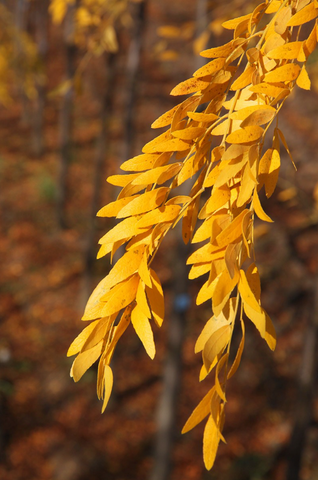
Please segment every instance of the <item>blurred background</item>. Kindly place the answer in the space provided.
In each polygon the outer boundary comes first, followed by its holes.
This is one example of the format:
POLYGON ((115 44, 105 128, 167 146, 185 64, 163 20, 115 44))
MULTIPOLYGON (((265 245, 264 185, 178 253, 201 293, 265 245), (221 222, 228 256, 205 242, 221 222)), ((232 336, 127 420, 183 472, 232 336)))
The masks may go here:
MULTIPOLYGON (((111 401, 103 416, 96 395, 96 369, 92 368, 77 385, 68 377, 72 359, 65 357, 69 345, 84 325, 79 321, 89 294, 110 267, 108 258, 96 261, 98 239, 115 224, 109 219, 94 218, 98 209, 116 198, 118 191, 106 183, 107 176, 118 173, 121 162, 141 152, 141 147, 158 133, 149 128, 155 119, 179 101, 168 93, 203 63, 197 52, 230 39, 220 26, 224 20, 248 13, 258 4, 254 1, 162 0, 0 0, 0 189, 1 230, 0 245, 0 479, 5 480, 178 480, 299 480, 318 480, 318 394, 317 390, 318 282, 318 94, 318 53, 311 54, 308 68, 312 81, 311 92, 298 91, 284 106, 279 121, 297 166, 297 174, 284 151, 280 180, 275 195, 263 205, 275 224, 257 224, 257 259, 262 278, 262 302, 277 328, 278 343, 275 353, 270 352, 252 325, 247 323, 247 338, 241 366, 229 384, 224 434, 228 445, 221 444, 213 472, 205 472, 202 459, 202 425, 182 437, 180 432, 188 416, 207 391, 212 379, 198 383, 201 358, 193 353, 195 341, 210 313, 210 305, 194 306, 201 281, 188 283, 185 257, 190 251, 182 246, 177 233, 167 239, 154 267, 164 286, 167 316, 162 330, 155 329, 157 352, 154 362, 149 359, 132 329, 128 329, 117 349, 113 365, 115 383, 111 401)), ((233 341, 239 343, 239 332, 233 341)))

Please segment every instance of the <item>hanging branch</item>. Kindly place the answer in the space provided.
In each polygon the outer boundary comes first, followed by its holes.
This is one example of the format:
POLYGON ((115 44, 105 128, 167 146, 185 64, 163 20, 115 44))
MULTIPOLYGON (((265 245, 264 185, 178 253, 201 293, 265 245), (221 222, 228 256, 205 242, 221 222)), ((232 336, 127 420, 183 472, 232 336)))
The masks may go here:
POLYGON ((155 356, 155 347, 150 320, 161 326, 164 318, 164 300, 160 281, 151 265, 164 237, 178 222, 182 221, 183 240, 194 244, 204 242, 188 259, 191 279, 208 276, 197 296, 197 305, 212 301, 212 314, 195 344, 195 353, 202 352, 203 362, 200 381, 210 374, 212 386, 186 422, 183 433, 190 430, 207 417, 203 441, 203 453, 206 469, 213 466, 224 423, 227 381, 233 376, 239 365, 244 347, 245 323, 252 322, 271 349, 275 348, 276 340, 274 327, 260 300, 261 292, 259 273, 255 263, 254 242, 254 221, 256 216, 267 223, 272 221, 262 207, 259 195, 262 189, 269 198, 274 192, 280 168, 280 144, 290 153, 283 134, 278 127, 277 115, 296 85, 307 90, 311 86, 305 65, 317 42, 317 23, 313 27, 307 39, 300 41, 301 26, 318 17, 318 1, 306 2, 273 0, 262 3, 250 14, 225 22, 222 27, 233 31, 233 39, 224 45, 203 51, 200 55, 211 60, 171 91, 172 96, 192 95, 156 120, 152 128, 170 127, 143 147, 143 153, 123 163, 121 168, 129 174, 108 177, 108 183, 122 188, 117 200, 102 208, 97 215, 104 217, 116 217, 121 221, 100 239, 99 257, 114 253, 123 244, 127 250, 96 288, 88 301, 82 320, 91 322, 71 345, 68 355, 77 355, 70 373, 76 382, 98 358, 97 395, 103 399, 103 412, 111 392, 113 379, 110 361, 116 344, 131 323, 150 357, 155 356), (229 361, 232 335, 236 323, 242 332, 242 338, 233 362, 229 361), (175 189, 194 177, 190 195, 177 195, 175 189), (265 138, 273 131, 272 146, 264 151, 265 138), (210 196, 201 208, 200 200, 203 194, 210 196), (203 222, 196 230, 198 219, 203 222))

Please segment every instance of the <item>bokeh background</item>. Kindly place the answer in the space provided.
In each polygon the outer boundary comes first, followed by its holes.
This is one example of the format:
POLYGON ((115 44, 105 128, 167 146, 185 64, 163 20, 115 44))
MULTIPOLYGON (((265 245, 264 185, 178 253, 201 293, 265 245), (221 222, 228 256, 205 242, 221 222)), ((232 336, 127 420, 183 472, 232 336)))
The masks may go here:
POLYGON ((110 269, 109 259, 95 260, 98 238, 114 225, 110 219, 94 219, 98 208, 115 199, 118 192, 104 181, 108 175, 118 173, 121 162, 140 153, 143 144, 155 136, 149 125, 160 115, 179 101, 168 93, 203 63, 197 52, 230 39, 220 26, 224 20, 248 13, 258 4, 254 1, 158 0, 131 1, 91 0, 1 0, 0 5, 0 193, 1 226, 0 249, 0 479, 5 480, 207 480, 318 480, 318 403, 317 380, 318 292, 318 114, 318 54, 313 52, 308 69, 312 80, 311 92, 298 91, 285 105, 279 120, 297 166, 296 174, 287 154, 283 154, 281 175, 276 192, 263 206, 276 223, 256 226, 257 259, 262 278, 262 302, 276 326, 278 339, 277 351, 271 353, 250 323, 241 367, 229 384, 224 434, 228 445, 221 444, 213 472, 205 472, 202 459, 202 425, 182 437, 180 433, 184 422, 208 389, 211 379, 198 383, 201 358, 193 353, 195 341, 210 313, 210 305, 194 306, 200 282, 186 282, 188 269, 184 264, 188 250, 182 246, 177 232, 166 240, 155 267, 164 287, 167 313, 163 328, 155 331, 157 354, 154 361, 149 360, 132 328, 127 330, 116 352, 113 364, 115 383, 112 398, 103 416, 96 395, 96 369, 90 369, 78 385, 68 376, 72 360, 66 357, 68 346, 84 325, 79 321, 90 291, 110 269), (176 380, 167 388, 168 378, 176 380))

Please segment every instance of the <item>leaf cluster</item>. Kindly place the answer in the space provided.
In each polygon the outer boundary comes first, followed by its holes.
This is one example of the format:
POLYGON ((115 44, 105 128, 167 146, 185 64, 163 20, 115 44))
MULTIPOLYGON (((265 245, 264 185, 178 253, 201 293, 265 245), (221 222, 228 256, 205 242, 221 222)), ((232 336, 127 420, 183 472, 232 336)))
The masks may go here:
POLYGON ((204 433, 203 452, 205 465, 209 469, 213 466, 219 442, 224 439, 222 434, 226 401, 226 385, 239 366, 244 346, 246 320, 252 323, 273 351, 276 343, 275 331, 271 320, 261 304, 261 285, 254 252, 254 223, 256 217, 266 222, 272 221, 265 212, 260 200, 261 190, 269 198, 274 192, 280 169, 280 150, 282 145, 290 153, 282 131, 278 127, 277 115, 296 85, 309 90, 310 82, 306 68, 307 59, 317 45, 318 1, 271 0, 263 2, 251 13, 224 23, 223 27, 233 32, 232 40, 223 45, 205 50, 200 54, 210 61, 171 91, 174 96, 188 95, 186 99, 161 116, 152 124, 152 128, 167 128, 143 147, 142 154, 124 162, 121 168, 128 173, 108 177, 108 183, 122 188, 116 200, 98 211, 98 216, 119 218, 119 223, 100 239, 99 258, 110 253, 111 258, 121 245, 125 245, 125 253, 96 288, 88 302, 83 319, 91 322, 70 346, 69 355, 77 354, 70 373, 77 382, 92 363, 99 359, 97 391, 105 409, 112 386, 110 361, 117 342, 131 322, 149 357, 154 358, 155 350, 151 322, 161 325, 164 318, 164 300, 160 282, 151 265, 163 239, 178 222, 182 222, 182 235, 185 243, 191 242, 196 248, 186 261, 191 267, 189 278, 206 277, 196 299, 198 305, 208 301, 212 305, 211 315, 195 344, 195 353, 202 352, 203 363, 199 380, 212 375, 212 386, 192 414, 184 427, 183 433, 191 429, 207 417, 204 433), (242 338, 234 359, 230 361, 231 340, 236 322, 240 324, 242 338), (300 41, 301 26, 311 20, 316 20, 307 38, 300 41), (178 187, 192 181, 188 195, 178 195, 178 187), (271 146, 264 151, 265 137, 272 133, 271 146))

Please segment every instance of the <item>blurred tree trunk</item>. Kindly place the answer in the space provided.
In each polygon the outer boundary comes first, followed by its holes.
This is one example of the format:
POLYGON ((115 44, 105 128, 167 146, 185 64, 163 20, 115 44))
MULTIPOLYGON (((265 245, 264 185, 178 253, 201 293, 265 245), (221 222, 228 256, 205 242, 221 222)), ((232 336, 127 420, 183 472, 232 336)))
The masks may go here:
POLYGON ((91 290, 91 283, 93 266, 96 256, 95 252, 96 248, 95 236, 96 232, 96 214, 100 206, 100 195, 103 169, 107 153, 109 138, 109 126, 112 116, 114 96, 114 90, 116 71, 116 63, 117 53, 104 53, 106 68, 106 85, 100 109, 100 128, 97 140, 95 154, 95 161, 93 187, 93 191, 90 212, 87 240, 84 255, 83 296, 85 303, 91 290))
POLYGON ((124 139, 122 156, 124 161, 128 159, 133 155, 133 151, 135 135, 135 109, 137 92, 138 78, 138 73, 140 64, 142 45, 143 34, 145 26, 146 8, 147 0, 143 0, 135 5, 133 30, 127 57, 126 80, 126 90, 127 94, 126 103, 124 123, 124 139))
POLYGON ((23 56, 23 51, 21 34, 26 33, 27 23, 27 17, 28 13, 29 5, 27 0, 16 0, 15 19, 15 23, 18 34, 16 38, 17 64, 16 66, 19 85, 18 84, 19 93, 21 100, 22 107, 21 118, 22 123, 28 125, 30 120, 28 100, 24 87, 23 56))
POLYGON ((39 157, 42 156, 44 149, 44 133, 43 129, 44 125, 44 115, 46 86, 46 78, 45 71, 48 48, 48 0, 41 0, 36 4, 35 17, 35 38, 38 49, 38 72, 36 83, 37 97, 35 101, 33 117, 33 129, 32 148, 35 155, 39 157))
POLYGON ((68 169, 70 163, 72 151, 72 117, 74 90, 73 82, 75 73, 76 47, 74 43, 74 36, 75 24, 74 15, 75 17, 76 4, 69 6, 64 22, 64 29, 63 33, 65 48, 65 55, 66 71, 65 80, 67 87, 66 91, 63 97, 59 118, 59 158, 59 169, 57 189, 57 221, 60 228, 67 228, 66 217, 67 177, 68 169))
POLYGON ((186 321, 186 314, 190 301, 187 291, 188 279, 186 260, 189 249, 180 238, 181 236, 181 228, 177 228, 176 233, 177 235, 175 248, 171 252, 171 261, 173 273, 172 286, 173 308, 170 318, 167 319, 168 324, 167 339, 167 351, 162 383, 162 390, 158 406, 156 422, 157 428, 154 450, 154 462, 150 480, 167 480, 170 476, 172 465, 172 452, 176 437, 179 433, 177 429, 177 422, 178 398, 180 389, 182 373, 182 351, 186 321))
MULTIPOLYGON (((149 480, 168 480, 172 467, 172 453, 177 433, 176 426, 177 404, 181 381, 182 369, 182 351, 186 318, 186 313, 190 302, 190 298, 187 291, 188 279, 188 270, 186 264, 186 260, 190 250, 189 245, 185 245, 182 238, 181 224, 179 228, 175 229, 177 236, 177 241, 172 260, 173 264, 173 281, 172 285, 173 307, 172 317, 168 319, 168 337, 167 354, 163 377, 162 393, 159 402, 157 414, 157 431, 155 440, 154 457, 154 463, 151 475, 149 480)), ((206 25, 207 7, 207 0, 198 0, 197 4, 196 19, 196 39, 200 36, 206 25)), ((194 57, 195 65, 198 69, 202 64, 202 59, 194 57)), ((186 195, 189 192, 181 192, 186 195)))
POLYGON ((313 394, 315 390, 315 385, 317 366, 318 332, 318 275, 313 280, 313 287, 308 310, 308 325, 306 330, 302 362, 298 385, 298 397, 294 417, 295 421, 287 453, 287 471, 286 480, 299 480, 303 453, 305 449, 307 432, 313 417, 313 394))

